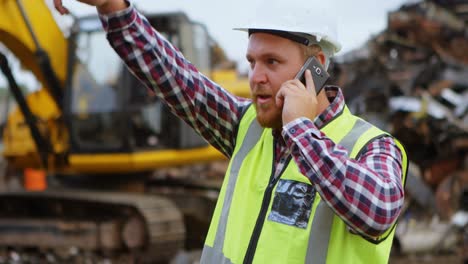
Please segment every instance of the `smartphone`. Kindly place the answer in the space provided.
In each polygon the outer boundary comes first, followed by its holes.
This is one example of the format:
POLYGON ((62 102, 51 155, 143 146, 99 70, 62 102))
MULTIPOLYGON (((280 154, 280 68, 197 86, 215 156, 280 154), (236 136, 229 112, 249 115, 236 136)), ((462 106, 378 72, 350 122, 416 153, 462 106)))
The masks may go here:
POLYGON ((295 79, 299 79, 304 85, 306 85, 305 78, 305 72, 308 68, 311 71, 317 95, 321 90, 328 79, 329 78, 329 74, 327 72, 315 57, 309 57, 296 76, 295 79))

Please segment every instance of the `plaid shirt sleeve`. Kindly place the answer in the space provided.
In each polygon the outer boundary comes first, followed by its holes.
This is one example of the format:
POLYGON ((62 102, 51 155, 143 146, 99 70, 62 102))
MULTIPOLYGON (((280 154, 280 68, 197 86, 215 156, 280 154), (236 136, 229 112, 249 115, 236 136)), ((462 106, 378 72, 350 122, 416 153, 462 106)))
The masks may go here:
POLYGON ((161 34, 155 30, 143 16, 137 12, 129 1, 129 7, 125 10, 108 15, 100 15, 101 21, 107 33, 108 40, 111 45, 124 61, 132 73, 160 98, 165 102, 173 113, 183 119, 211 144, 229 158, 233 152, 238 124, 243 113, 250 103, 247 99, 234 96, 209 79, 201 73, 174 47, 161 34))
POLYGON ((301 171, 315 186, 321 197, 348 226, 359 233, 371 237, 378 237, 394 224, 402 208, 404 197, 404 192, 402 184, 402 157, 399 149, 392 138, 387 136, 376 139, 367 145, 360 156, 356 160, 348 158, 348 151, 341 146, 336 144, 317 128, 313 122, 305 118, 300 118, 286 125, 282 133, 286 143, 292 151, 293 156, 301 171))

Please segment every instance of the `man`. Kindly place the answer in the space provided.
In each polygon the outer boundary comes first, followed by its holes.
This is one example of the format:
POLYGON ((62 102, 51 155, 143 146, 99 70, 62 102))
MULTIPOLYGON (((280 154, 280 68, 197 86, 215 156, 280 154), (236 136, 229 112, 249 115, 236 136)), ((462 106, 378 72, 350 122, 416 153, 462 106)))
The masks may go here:
MULTIPOLYGON (((329 20, 329 12, 322 10, 310 0, 267 1, 249 26, 240 29, 249 32, 249 42, 246 56, 251 68, 249 76, 252 100, 235 97, 204 76, 164 39, 126 0, 78 0, 97 7, 110 43, 136 76, 166 102, 172 111, 189 124, 214 146, 231 159, 203 251, 201 263, 384 263, 388 261, 396 221, 403 203, 403 182, 406 172, 406 155, 398 141, 366 122, 352 115, 346 107, 341 89, 328 86, 317 95, 310 71, 305 74, 306 85, 293 78, 309 56, 314 56, 326 67, 330 58, 340 48, 329 20)), ((54 0, 58 11, 66 13, 61 0, 54 0)))

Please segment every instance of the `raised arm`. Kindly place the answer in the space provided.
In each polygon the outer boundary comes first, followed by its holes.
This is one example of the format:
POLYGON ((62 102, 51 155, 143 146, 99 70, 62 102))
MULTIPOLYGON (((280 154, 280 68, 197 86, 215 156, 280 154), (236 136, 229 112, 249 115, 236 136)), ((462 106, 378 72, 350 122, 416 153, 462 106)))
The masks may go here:
MULTIPOLYGON (((152 27, 145 17, 138 13, 130 2, 122 0, 79 0, 85 3, 96 6, 100 14, 104 28, 108 33, 107 37, 110 44, 124 61, 132 73, 159 97, 163 100, 173 113, 184 120, 211 144, 227 156, 231 156, 234 146, 238 123, 243 113, 250 101, 233 95, 205 76, 158 32, 152 27)), ((55 0, 56 9, 63 13, 69 12, 62 4, 61 0, 55 0)))

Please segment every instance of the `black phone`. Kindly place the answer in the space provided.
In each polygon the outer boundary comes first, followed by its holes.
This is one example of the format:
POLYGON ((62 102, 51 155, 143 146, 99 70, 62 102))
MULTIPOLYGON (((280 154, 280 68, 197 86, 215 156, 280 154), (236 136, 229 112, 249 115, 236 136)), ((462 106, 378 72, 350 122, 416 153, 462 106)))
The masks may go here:
POLYGON ((295 77, 295 79, 299 79, 304 85, 306 85, 305 78, 305 72, 308 68, 311 71, 316 91, 316 94, 318 94, 325 84, 329 77, 328 73, 318 61, 315 57, 309 57, 295 77))

